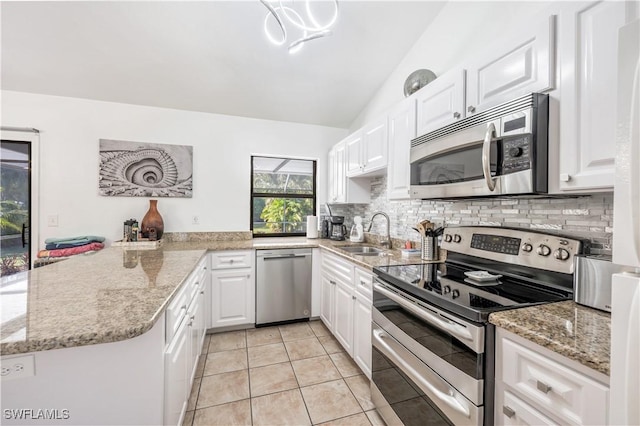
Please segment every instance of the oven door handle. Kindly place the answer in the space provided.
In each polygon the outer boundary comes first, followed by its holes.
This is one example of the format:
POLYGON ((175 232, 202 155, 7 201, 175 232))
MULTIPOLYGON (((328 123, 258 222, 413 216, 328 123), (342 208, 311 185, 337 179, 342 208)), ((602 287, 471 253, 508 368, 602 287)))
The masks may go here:
POLYGON ((465 327, 436 314, 426 310, 418 308, 416 305, 376 283, 374 285, 375 290, 402 306, 404 308, 410 311, 421 319, 443 330, 460 339, 473 342, 474 341, 472 333, 465 327))
POLYGON ((456 392, 449 384, 434 373, 432 378, 430 376, 431 381, 425 378, 410 365, 399 353, 404 349, 392 339, 387 339, 386 333, 380 329, 374 328, 372 334, 376 344, 375 346, 383 352, 394 364, 398 365, 405 374, 413 381, 417 384, 423 387, 453 410, 467 418, 471 417, 470 409, 459 401, 455 396, 456 392))
POLYGON ((485 180, 487 186, 490 191, 494 191, 496 186, 495 179, 491 176, 490 163, 490 150, 491 142, 496 130, 494 123, 489 123, 486 131, 482 148, 482 167, 483 173, 485 180))

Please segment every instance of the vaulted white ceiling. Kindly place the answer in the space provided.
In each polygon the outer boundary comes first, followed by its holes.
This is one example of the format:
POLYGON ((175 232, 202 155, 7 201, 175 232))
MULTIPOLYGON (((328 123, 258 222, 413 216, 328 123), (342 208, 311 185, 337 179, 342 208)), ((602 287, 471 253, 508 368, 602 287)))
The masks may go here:
POLYGON ((267 9, 257 1, 173 2, 138 1, 134 2, 99 1, 75 2, 1 2, 2 89, 181 109, 347 128, 444 5, 443 2, 417 1, 340 1, 340 14, 333 36, 309 42, 301 52, 291 56, 285 49, 271 45, 265 38, 262 27, 267 9))

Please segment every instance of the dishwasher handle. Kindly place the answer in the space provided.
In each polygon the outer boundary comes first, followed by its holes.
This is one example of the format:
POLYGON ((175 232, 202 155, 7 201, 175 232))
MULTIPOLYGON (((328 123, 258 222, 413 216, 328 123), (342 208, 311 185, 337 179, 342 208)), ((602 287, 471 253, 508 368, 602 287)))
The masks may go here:
POLYGON ((261 258, 266 261, 271 260, 285 259, 300 258, 304 258, 310 256, 310 254, 297 255, 295 254, 289 254, 289 255, 269 256, 265 256, 261 258))

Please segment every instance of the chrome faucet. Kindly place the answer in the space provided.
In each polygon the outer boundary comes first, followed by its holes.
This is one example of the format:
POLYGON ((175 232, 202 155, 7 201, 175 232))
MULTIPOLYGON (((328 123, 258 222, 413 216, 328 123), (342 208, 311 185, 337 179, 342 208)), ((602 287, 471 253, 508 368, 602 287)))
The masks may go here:
POLYGON ((372 227, 374 218, 379 215, 385 216, 386 220, 386 239, 384 239, 380 242, 381 246, 391 249, 392 247, 390 235, 390 220, 389 216, 385 213, 381 211, 377 211, 372 215, 367 231, 369 233, 372 227))

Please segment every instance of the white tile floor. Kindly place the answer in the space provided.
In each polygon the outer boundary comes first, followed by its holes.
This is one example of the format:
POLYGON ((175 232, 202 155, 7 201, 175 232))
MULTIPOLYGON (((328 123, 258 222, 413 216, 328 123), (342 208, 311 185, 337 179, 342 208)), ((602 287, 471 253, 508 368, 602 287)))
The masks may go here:
POLYGON ((368 379, 319 320, 276 327, 263 328, 207 335, 183 425, 192 426, 211 425, 384 425, 383 421, 375 411, 370 396, 368 379))

